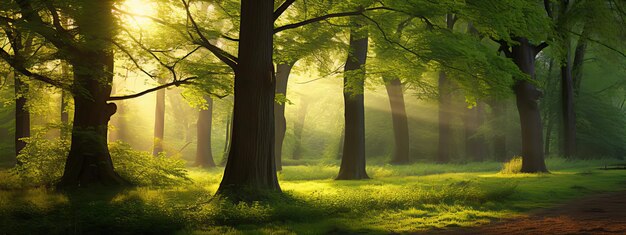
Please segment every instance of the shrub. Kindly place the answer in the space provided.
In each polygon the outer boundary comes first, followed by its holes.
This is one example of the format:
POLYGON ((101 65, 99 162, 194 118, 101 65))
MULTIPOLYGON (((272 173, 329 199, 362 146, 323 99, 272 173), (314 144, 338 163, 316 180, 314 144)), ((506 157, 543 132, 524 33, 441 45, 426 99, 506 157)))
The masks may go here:
MULTIPOLYGON (((116 142, 109 145, 112 160, 117 172, 124 178, 136 185, 171 185, 190 180, 187 175, 184 161, 178 158, 172 157, 168 157, 163 153, 156 157, 147 152, 133 150, 130 145, 120 142, 116 142)), ((27 144, 17 157, 19 163, 11 172, 16 175, 20 182, 20 186, 52 186, 59 180, 62 175, 65 164, 66 158, 69 152, 70 141, 65 139, 49 139, 45 137, 45 131, 40 132, 36 132, 32 137, 23 139, 27 144)))
POLYGON ((520 156, 515 156, 508 162, 504 163, 500 172, 500 173, 505 174, 517 174, 521 172, 522 166, 522 157, 520 156))

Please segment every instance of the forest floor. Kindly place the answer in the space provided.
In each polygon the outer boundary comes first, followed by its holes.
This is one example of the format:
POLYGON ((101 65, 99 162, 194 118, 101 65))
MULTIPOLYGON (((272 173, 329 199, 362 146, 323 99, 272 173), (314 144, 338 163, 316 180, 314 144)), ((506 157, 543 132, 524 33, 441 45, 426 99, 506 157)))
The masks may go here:
POLYGON ((285 166, 278 176, 284 193, 262 202, 235 204, 212 197, 221 181, 223 168, 204 169, 190 168, 189 175, 192 181, 184 184, 172 186, 142 186, 115 192, 106 191, 65 194, 50 188, 10 188, 9 172, 0 170, 0 234, 286 234, 410 234, 415 233, 472 234, 506 234, 603 233, 624 234, 624 222, 610 220, 610 218, 625 218, 626 170, 604 170, 598 169, 614 160, 567 161, 562 159, 547 159, 550 174, 498 174, 502 164, 495 162, 456 164, 417 163, 400 166, 370 164, 367 169, 371 180, 349 181, 333 181, 339 169, 336 162, 305 165, 285 166))
POLYGON ((486 235, 507 234, 511 235, 544 234, 626 234, 626 191, 621 191, 585 197, 584 199, 573 200, 558 206, 547 209, 543 209, 521 216, 491 223, 483 226, 467 228, 435 231, 427 231, 426 234, 445 234, 449 235, 456 234, 481 234, 486 235))

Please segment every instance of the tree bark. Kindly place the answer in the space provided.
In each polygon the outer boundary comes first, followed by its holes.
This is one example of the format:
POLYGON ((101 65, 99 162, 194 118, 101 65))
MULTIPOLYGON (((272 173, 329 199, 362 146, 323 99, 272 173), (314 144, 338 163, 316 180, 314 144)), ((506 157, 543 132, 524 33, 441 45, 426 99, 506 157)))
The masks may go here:
POLYGON ((213 99, 209 96, 204 95, 204 98, 207 103, 207 109, 200 110, 197 122, 197 146, 196 153, 195 166, 204 167, 208 168, 216 166, 212 156, 211 139, 212 117, 213 103, 213 99))
MULTIPOLYGON (((155 120, 154 131, 154 137, 153 156, 157 156, 159 153, 163 152, 164 126, 165 110, 165 89, 161 89, 156 92, 155 120)), ((160 78, 159 80, 159 84, 163 84, 166 82, 160 78)))
POLYGON ((238 63, 235 72, 234 92, 235 96, 233 122, 232 143, 223 178, 217 193, 228 196, 236 200, 253 200, 262 196, 264 191, 281 191, 277 179, 274 156, 274 130, 274 109, 276 84, 272 59, 273 51, 273 0, 241 0, 240 34, 238 56, 238 63))
MULTIPOLYGON (((285 103, 279 104, 274 104, 275 126, 275 134, 276 138, 275 143, 275 152, 276 166, 277 170, 282 170, 282 148, 286 130, 285 107, 285 103)), ((276 82, 276 94, 281 94, 286 96, 287 91, 288 79, 294 63, 282 63, 277 65, 276 82)))
MULTIPOLYGON (((21 139, 30 137, 30 114, 26 106, 27 100, 26 98, 29 88, 28 84, 24 83, 20 77, 21 76, 14 73, 15 89, 15 140, 15 156, 18 156, 21 150, 26 146, 26 142, 21 139)), ((19 166, 20 162, 16 160, 16 164, 19 166)))
MULTIPOLYGON (((543 138, 543 131, 540 112, 538 105, 538 101, 542 94, 533 84, 525 80, 519 80, 514 86, 518 111, 520 118, 522 137, 522 172, 526 173, 547 172, 547 170, 544 159, 543 138)), ((525 38, 516 38, 518 44, 511 47, 511 57, 520 70, 530 76, 531 79, 535 80, 535 57, 537 53, 537 47, 533 45, 525 38)))
POLYGON ((292 156, 292 158, 296 160, 302 158, 303 147, 302 146, 302 135, 304 128, 305 121, 309 103, 308 102, 305 97, 300 101, 299 105, 299 109, 295 124, 294 125, 294 140, 295 138, 294 144, 295 144, 292 156))
POLYGON ((96 1, 89 4, 85 4, 81 12, 84 16, 77 23, 83 37, 93 43, 79 51, 71 51, 70 62, 73 66, 74 77, 73 90, 75 105, 71 144, 63 175, 56 188, 65 189, 92 186, 117 186, 129 184, 120 177, 114 170, 107 144, 107 125, 110 118, 116 111, 116 105, 107 101, 111 93, 111 84, 113 77, 114 58, 109 41, 113 35, 112 29, 114 22, 114 18, 111 12, 113 1, 96 1))
POLYGON ((464 123, 465 135, 465 151, 468 158, 474 161, 483 161, 487 152, 487 144, 483 135, 479 133, 479 129, 484 123, 484 105, 478 101, 476 107, 466 110, 464 123))
POLYGON ((394 148, 391 161, 392 164, 407 164, 410 162, 409 155, 409 136, 407 116, 406 111, 403 93, 403 89, 401 81, 396 78, 391 79, 384 79, 387 81, 385 85, 389 99, 391 110, 394 135, 394 148))
POLYGON ((451 126, 452 116, 449 110, 452 105, 451 93, 450 88, 450 83, 447 78, 444 71, 439 72, 438 89, 439 94, 438 99, 438 105, 439 103, 438 112, 439 113, 438 120, 438 130, 439 134, 438 139, 438 152, 436 160, 437 163, 448 163, 451 157, 452 139, 452 130, 451 126))
POLYGON ((336 180, 350 180, 367 179, 369 178, 366 172, 365 145, 364 95, 365 66, 368 48, 368 33, 366 27, 361 25, 353 18, 353 27, 351 28, 350 37, 349 54, 344 69, 344 92, 345 118, 345 132, 343 154, 339 173, 336 180))

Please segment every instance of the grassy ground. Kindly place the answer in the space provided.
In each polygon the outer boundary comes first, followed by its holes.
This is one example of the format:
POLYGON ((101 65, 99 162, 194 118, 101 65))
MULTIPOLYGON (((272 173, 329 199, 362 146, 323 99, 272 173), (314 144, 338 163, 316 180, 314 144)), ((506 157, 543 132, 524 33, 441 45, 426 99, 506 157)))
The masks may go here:
MULTIPOLYGON (((462 165, 442 165, 419 163, 407 166, 368 166, 368 172, 373 179, 358 181, 332 181, 339 167, 321 165, 299 166, 286 166, 279 176, 285 196, 277 195, 268 203, 234 204, 220 200, 210 200, 221 178, 222 169, 202 170, 193 168, 190 172, 193 182, 175 187, 140 187, 117 192, 85 192, 67 195, 43 188, 0 191, 0 226, 6 234, 70 234, 87 233, 91 234, 156 233, 200 234, 245 233, 307 234, 359 232, 368 233, 403 233, 462 226, 476 226, 496 219, 516 216, 534 209, 552 206, 558 203, 596 193, 626 189, 626 171, 615 170, 611 171, 599 170, 608 161, 567 161, 551 158, 547 163, 553 174, 499 174, 501 163, 473 163, 462 165)), ((0 172, 0 179, 7 179, 7 172, 0 172)))

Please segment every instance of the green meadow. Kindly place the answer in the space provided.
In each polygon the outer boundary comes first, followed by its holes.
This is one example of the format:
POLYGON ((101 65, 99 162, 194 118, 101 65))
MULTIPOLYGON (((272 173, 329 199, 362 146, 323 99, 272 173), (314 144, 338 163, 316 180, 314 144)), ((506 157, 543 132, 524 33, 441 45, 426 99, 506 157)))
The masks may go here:
POLYGON ((16 188, 14 175, 7 171, 2 172, 0 199, 0 226, 6 234, 32 234, 59 233, 70 234, 95 232, 105 234, 290 234, 355 233, 378 234, 422 232, 460 227, 477 226, 501 219, 519 216, 537 209, 551 207, 570 200, 600 193, 626 189, 626 171, 601 169, 606 165, 616 163, 615 160, 584 160, 570 161, 551 157, 547 162, 551 174, 514 174, 500 173, 504 164, 493 162, 458 164, 441 164, 417 163, 402 166, 382 165, 369 166, 367 170, 372 179, 355 181, 335 181, 338 166, 321 163, 304 166, 285 166, 279 177, 284 194, 280 195, 269 194, 265 202, 233 203, 224 198, 213 197, 221 179, 222 167, 209 170, 189 169, 189 182, 180 185, 155 187, 137 187, 118 191, 91 189, 85 189, 68 194, 58 192, 50 188, 16 188))

